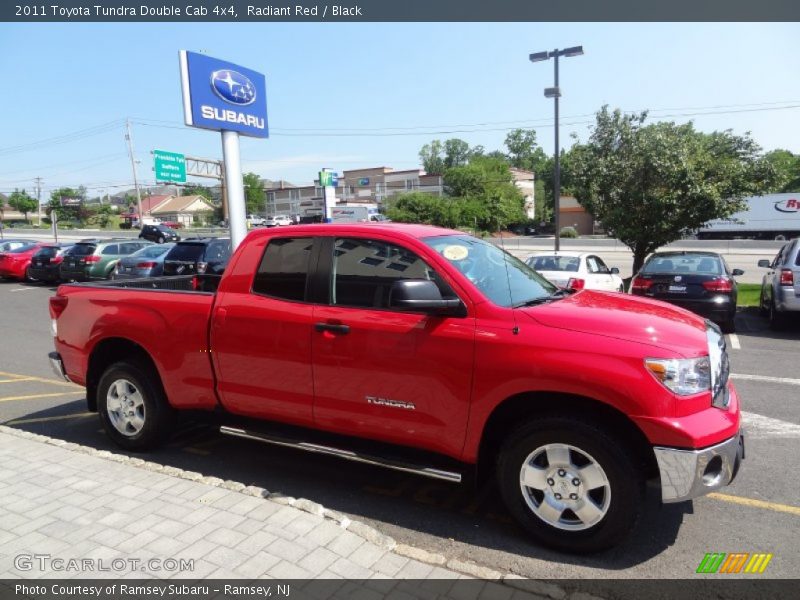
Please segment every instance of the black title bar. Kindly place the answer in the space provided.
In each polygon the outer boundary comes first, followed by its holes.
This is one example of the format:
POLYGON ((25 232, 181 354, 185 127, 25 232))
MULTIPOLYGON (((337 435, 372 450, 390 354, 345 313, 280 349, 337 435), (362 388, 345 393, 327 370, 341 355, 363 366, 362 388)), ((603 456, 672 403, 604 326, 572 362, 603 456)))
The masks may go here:
POLYGON ((304 0, 285 1, 275 0, 46 0, 40 1, 6 0, 0 4, 0 21, 17 22, 306 22, 324 21, 345 22, 473 22, 614 21, 619 22, 650 21, 702 21, 711 22, 734 21, 800 21, 800 2, 796 0, 641 0, 357 0, 332 3, 304 0))

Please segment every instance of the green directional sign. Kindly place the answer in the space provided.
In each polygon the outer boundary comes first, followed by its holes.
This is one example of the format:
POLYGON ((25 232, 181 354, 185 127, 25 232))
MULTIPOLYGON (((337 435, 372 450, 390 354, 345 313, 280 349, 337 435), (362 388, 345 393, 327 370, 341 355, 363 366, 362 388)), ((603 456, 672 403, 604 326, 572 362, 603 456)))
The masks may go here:
POLYGON ((153 150, 155 178, 157 182, 161 182, 182 183, 186 182, 186 171, 185 156, 182 154, 158 150, 153 150))

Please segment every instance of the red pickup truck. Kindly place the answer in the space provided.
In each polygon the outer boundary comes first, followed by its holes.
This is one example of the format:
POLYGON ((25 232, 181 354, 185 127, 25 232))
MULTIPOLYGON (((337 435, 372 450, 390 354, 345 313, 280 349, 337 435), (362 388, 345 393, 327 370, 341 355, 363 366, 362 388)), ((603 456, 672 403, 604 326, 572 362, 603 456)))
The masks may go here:
POLYGON ((491 244, 457 231, 419 225, 381 224, 320 224, 252 231, 236 251, 222 277, 198 276, 62 285, 49 303, 56 350, 49 356, 57 373, 87 388, 88 409, 98 411, 107 434, 126 450, 150 450, 168 437, 177 412, 189 409, 216 412, 222 419, 222 433, 322 453, 456 482, 470 475, 493 475, 511 514, 541 542, 567 551, 594 551, 619 543, 635 524, 643 506, 645 481, 659 481, 663 502, 684 501, 727 485, 735 476, 744 453, 738 394, 730 381, 725 339, 716 326, 678 307, 616 293, 559 290, 519 260, 491 244))

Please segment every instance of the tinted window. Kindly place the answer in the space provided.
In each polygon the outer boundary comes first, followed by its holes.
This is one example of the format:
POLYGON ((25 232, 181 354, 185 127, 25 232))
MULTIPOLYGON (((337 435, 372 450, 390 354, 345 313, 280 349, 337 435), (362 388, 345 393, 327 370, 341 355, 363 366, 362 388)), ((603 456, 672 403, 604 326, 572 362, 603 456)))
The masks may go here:
POLYGON ((230 255, 230 241, 226 240, 220 240, 209 243, 205 254, 204 261, 207 262, 215 262, 224 261, 228 259, 230 255))
POLYGON ((642 270, 642 273, 681 273, 703 275, 720 275, 722 272, 721 264, 719 258, 714 256, 690 255, 668 255, 666 256, 656 256, 651 258, 642 270))
POLYGON ((579 269, 580 261, 580 257, 560 256, 554 256, 542 256, 532 257, 528 259, 527 264, 538 271, 562 271, 577 272, 579 269))
POLYGON ((90 254, 94 254, 94 250, 98 247, 93 244, 75 244, 69 252, 70 256, 89 256, 90 254))
POLYGON ((172 246, 167 244, 159 244, 161 245, 148 246, 135 253, 136 257, 147 258, 155 258, 159 257, 164 254, 170 250, 172 246))
POLYGON ((303 301, 305 297, 306 281, 312 246, 312 238, 278 238, 270 241, 267 247, 257 272, 253 286, 253 292, 278 298, 295 301, 303 301))
POLYGON ((43 258, 55 257, 58 253, 59 249, 58 247, 48 246, 49 247, 44 247, 39 250, 35 255, 36 257, 43 258))
POLYGON ((370 308, 388 308, 391 287, 395 281, 407 279, 422 279, 436 281, 444 298, 457 298, 451 288, 416 254, 402 247, 380 241, 357 239, 338 239, 335 244, 334 250, 331 295, 331 303, 337 305, 370 308))
POLYGON ((205 249, 205 245, 201 243, 179 243, 170 251, 165 260, 193 261, 197 261, 200 257, 205 249))
POLYGON ((105 247, 101 252, 102 255, 117 255, 119 252, 119 248, 117 244, 113 244, 105 247))

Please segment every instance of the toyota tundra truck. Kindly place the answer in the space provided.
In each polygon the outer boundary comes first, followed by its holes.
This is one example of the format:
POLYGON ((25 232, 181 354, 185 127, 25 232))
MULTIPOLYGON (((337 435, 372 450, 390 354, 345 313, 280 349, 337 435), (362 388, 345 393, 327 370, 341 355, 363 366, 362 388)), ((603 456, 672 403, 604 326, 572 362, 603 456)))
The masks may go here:
POLYGON ((125 450, 146 451, 166 441, 180 411, 209 411, 224 434, 348 459, 453 482, 493 477, 510 513, 541 543, 570 552, 592 552, 620 543, 636 523, 644 504, 646 482, 659 483, 662 502, 682 502, 729 485, 745 455, 738 394, 731 380, 725 339, 717 326, 685 310, 655 300, 588 290, 574 292, 557 288, 519 260, 492 244, 457 231, 428 226, 390 224, 321 224, 252 231, 238 247, 223 274, 62 285, 49 302, 56 351, 49 355, 55 371, 87 389, 88 410, 96 411, 108 436, 125 450))

